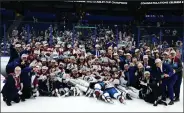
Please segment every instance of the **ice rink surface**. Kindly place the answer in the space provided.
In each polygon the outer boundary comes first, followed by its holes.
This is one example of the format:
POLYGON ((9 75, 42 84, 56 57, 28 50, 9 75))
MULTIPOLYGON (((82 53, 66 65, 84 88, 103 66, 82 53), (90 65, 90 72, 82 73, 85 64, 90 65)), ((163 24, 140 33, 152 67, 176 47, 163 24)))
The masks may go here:
MULTIPOLYGON (((1 94, 1 112, 183 112, 183 91, 182 89, 180 102, 178 102, 171 106, 157 105, 159 106, 155 107, 151 104, 147 103, 140 99, 126 100, 126 104, 125 105, 120 103, 116 100, 114 100, 114 104, 111 104, 105 103, 101 101, 95 100, 94 98, 84 97, 85 96, 77 97, 38 97, 35 99, 31 99, 24 101, 26 102, 21 102, 17 104, 16 103, 12 103, 12 106, 7 106, 4 101, 3 103, 2 96, 1 94)), ((1 87, 2 89, 4 77, 1 76, 1 87)), ((183 86, 182 84, 182 88, 183 90, 183 86)))

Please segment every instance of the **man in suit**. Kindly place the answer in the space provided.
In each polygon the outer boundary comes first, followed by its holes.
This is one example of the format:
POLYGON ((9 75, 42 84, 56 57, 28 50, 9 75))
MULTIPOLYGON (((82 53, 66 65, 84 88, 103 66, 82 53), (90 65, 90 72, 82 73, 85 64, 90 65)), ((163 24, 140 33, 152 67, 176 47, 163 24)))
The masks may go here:
MULTIPOLYGON (((8 62, 9 63, 18 58, 20 58, 21 46, 21 44, 17 42, 14 42, 14 43, 10 45, 10 58, 8 62)), ((8 73, 7 72, 7 74, 8 74, 8 73)))
POLYGON ((6 79, 6 82, 4 86, 3 87, 2 92, 1 92, 3 96, 3 100, 6 102, 7 106, 11 106, 11 101, 15 101, 13 102, 18 103, 20 102, 20 97, 22 101, 26 101, 25 100, 22 94, 23 84, 20 78, 21 70, 22 69, 18 66, 17 66, 14 71, 14 73, 10 73, 6 79))
POLYGON ((155 62, 157 69, 156 68, 156 72, 155 74, 157 75, 154 75, 155 78, 162 83, 162 89, 163 87, 162 94, 162 99, 165 100, 166 100, 166 93, 165 95, 166 89, 166 85, 168 88, 169 96, 170 100, 169 105, 173 105, 174 103, 173 98, 174 100, 174 87, 173 89, 175 81, 172 79, 173 75, 173 70, 170 65, 162 63, 163 62, 159 59, 156 59, 155 62))
POLYGON ((180 93, 181 86, 182 80, 182 64, 181 60, 177 57, 176 58, 176 53, 173 49, 170 53, 171 55, 171 65, 173 68, 175 72, 173 76, 173 81, 175 78, 176 81, 174 85, 174 89, 175 97, 174 101, 177 102, 175 101, 179 101, 180 93))

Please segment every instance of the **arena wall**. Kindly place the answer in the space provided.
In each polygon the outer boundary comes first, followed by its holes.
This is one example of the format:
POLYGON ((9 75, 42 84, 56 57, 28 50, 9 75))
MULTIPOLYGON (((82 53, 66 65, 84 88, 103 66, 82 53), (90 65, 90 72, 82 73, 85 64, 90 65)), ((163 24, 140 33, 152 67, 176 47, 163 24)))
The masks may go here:
POLYGON ((5 69, 10 57, 1 57, 1 73, 2 75, 6 75, 6 73, 5 69))

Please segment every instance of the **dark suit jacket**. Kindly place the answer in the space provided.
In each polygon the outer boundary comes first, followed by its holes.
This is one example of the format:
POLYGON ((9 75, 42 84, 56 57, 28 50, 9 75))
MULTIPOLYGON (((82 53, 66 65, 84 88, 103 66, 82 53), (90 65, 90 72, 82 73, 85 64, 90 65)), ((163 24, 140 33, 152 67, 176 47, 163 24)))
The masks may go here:
POLYGON ((13 60, 19 58, 20 57, 17 51, 16 50, 13 45, 10 45, 10 58, 8 63, 12 62, 13 60))
POLYGON ((6 79, 6 81, 5 86, 4 84, 1 94, 2 92, 3 96, 10 100, 11 100, 16 96, 18 95, 18 90, 15 84, 15 79, 14 79, 12 74, 9 74, 6 79))
POLYGON ((162 66, 162 70, 164 72, 161 72, 161 70, 158 68, 156 68, 155 72, 156 70, 155 75, 152 76, 155 78, 156 78, 156 80, 160 81, 162 78, 163 73, 164 74, 168 74, 170 78, 171 76, 172 78, 173 72, 173 70, 170 65, 166 64, 163 63, 162 66))

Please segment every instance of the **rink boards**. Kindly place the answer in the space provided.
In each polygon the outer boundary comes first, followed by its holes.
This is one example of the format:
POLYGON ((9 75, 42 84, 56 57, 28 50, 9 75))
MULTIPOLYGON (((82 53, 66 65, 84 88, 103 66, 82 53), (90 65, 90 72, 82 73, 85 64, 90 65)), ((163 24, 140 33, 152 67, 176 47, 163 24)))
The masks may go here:
POLYGON ((1 73, 0 74, 5 75, 6 74, 5 69, 10 57, 1 57, 1 73))

